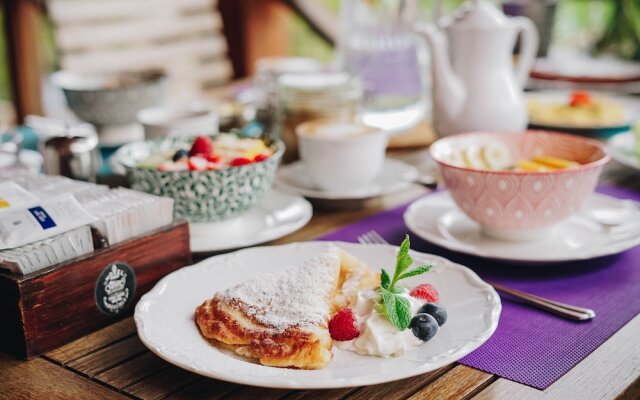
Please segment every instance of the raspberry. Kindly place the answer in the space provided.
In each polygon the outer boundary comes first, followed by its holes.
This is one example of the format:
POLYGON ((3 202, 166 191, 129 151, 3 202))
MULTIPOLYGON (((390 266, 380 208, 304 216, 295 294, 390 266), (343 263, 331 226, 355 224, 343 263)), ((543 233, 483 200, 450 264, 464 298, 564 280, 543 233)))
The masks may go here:
POLYGON ((210 138, 206 136, 198 136, 194 141, 191 148, 189 152, 189 156, 199 155, 197 154, 208 155, 213 151, 213 147, 212 142, 210 138))
POLYGON ((329 322, 329 331, 332 339, 339 341, 345 341, 357 338, 360 334, 356 322, 355 316, 353 312, 350 308, 343 308, 336 313, 329 322))
POLYGON ((240 166, 250 164, 254 161, 244 157, 239 157, 234 159, 230 162, 231 167, 232 166, 240 166))
POLYGON ((431 303, 437 303, 439 300, 439 295, 436 289, 432 285, 428 284, 422 284, 417 286, 410 291, 410 296, 421 299, 431 303))

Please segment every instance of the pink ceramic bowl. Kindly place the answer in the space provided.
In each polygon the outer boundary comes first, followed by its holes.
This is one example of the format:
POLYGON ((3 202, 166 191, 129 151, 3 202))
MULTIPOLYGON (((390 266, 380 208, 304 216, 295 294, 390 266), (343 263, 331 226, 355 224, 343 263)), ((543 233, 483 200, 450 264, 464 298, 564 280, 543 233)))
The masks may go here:
POLYGON ((429 152, 439 165, 443 181, 457 205, 472 219, 480 224, 483 232, 492 237, 505 240, 528 240, 543 237, 547 230, 576 211, 593 191, 603 168, 610 158, 602 144, 594 140, 568 134, 537 131, 528 131, 524 133, 488 133, 478 132, 456 135, 441 139, 432 144, 429 152), (474 145, 479 146, 499 140, 508 147, 514 164, 521 159, 529 159, 537 155, 548 155, 578 162, 583 165, 574 168, 544 172, 528 172, 480 170, 452 165, 449 161, 452 155, 474 145))

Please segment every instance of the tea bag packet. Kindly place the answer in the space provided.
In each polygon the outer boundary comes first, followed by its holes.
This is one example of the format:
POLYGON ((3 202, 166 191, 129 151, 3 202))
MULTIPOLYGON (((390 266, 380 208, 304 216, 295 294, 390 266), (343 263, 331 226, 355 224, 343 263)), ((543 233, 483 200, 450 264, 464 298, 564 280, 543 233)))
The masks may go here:
POLYGON ((21 186, 13 181, 0 182, 0 213, 9 210, 14 210, 17 208, 23 208, 34 204, 38 201, 37 197, 29 192, 21 186))
POLYGON ((20 274, 27 274, 91 253, 94 249, 92 240, 90 227, 85 225, 59 235, 30 244, 13 249, 0 251, 0 268, 6 269, 13 273, 20 274))
POLYGON ((169 224, 173 221, 173 199, 161 197, 128 189, 119 188, 111 190, 103 195, 97 196, 84 204, 88 212, 100 219, 92 225, 99 230, 102 235, 106 237, 110 244, 115 244, 142 235, 169 224))
POLYGON ((0 213, 0 249, 8 249, 18 247, 54 236, 96 221, 95 217, 88 213, 72 195, 58 197, 52 200, 38 202, 31 207, 0 213))
POLYGON ((11 180, 18 184, 35 196, 44 200, 52 199, 59 196, 73 195, 82 203, 81 197, 90 194, 102 193, 109 190, 107 186, 103 185, 98 185, 93 183, 75 180, 60 176, 55 176, 39 174, 35 174, 27 171, 9 172, 4 173, 0 172, 0 181, 3 178, 11 180))

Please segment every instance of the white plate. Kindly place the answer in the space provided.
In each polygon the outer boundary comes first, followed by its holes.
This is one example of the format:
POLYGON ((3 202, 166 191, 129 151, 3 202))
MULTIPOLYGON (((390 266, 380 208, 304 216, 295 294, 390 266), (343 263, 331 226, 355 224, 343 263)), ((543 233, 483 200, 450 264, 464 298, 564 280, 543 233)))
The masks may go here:
POLYGON ((398 192, 405 189, 418 179, 419 174, 416 168, 398 160, 386 158, 382 172, 378 178, 370 185, 360 190, 345 192, 336 192, 324 191, 316 187, 308 175, 304 165, 301 161, 282 166, 277 173, 275 183, 276 187, 286 191, 299 194, 306 197, 315 199, 338 200, 357 200, 376 197, 398 192))
POLYGON ((628 218, 624 225, 613 227, 607 227, 593 220, 588 214, 594 211, 628 210, 628 206, 635 203, 600 194, 594 194, 587 199, 581 210, 556 226, 550 235, 537 241, 519 242, 507 242, 488 238, 481 233, 479 225, 466 216, 457 206, 446 191, 427 196, 413 203, 404 214, 404 221, 408 228, 422 239, 451 250, 482 257, 528 263, 548 263, 587 259, 619 253, 640 244, 640 211, 635 207, 634 217, 628 218))
POLYGON ((537 59, 533 68, 532 75, 539 79, 567 80, 580 83, 623 82, 636 81, 640 79, 640 63, 623 60, 613 56, 607 55, 599 57, 595 57, 584 51, 566 48, 552 48, 548 57, 537 59))
POLYGON ((277 239, 293 232, 305 226, 311 218, 313 213, 311 204, 302 197, 271 190, 267 192, 259 204, 249 211, 235 218, 223 221, 207 223, 190 223, 190 243, 191 251, 196 253, 221 251, 254 245, 277 239))
MULTIPOLYGON (((531 125, 553 129, 554 128, 564 130, 586 130, 628 129, 631 124, 639 117, 640 102, 633 97, 601 92, 592 92, 595 98, 600 97, 622 105, 624 112, 624 119, 620 124, 608 125, 578 126, 567 124, 555 124, 530 121, 531 125)), ((536 91, 524 93, 528 102, 534 99, 538 100, 541 104, 566 104, 569 100, 571 96, 571 91, 552 90, 536 91)))
MULTIPOLYGON (((140 339, 152 351, 172 364, 202 375, 227 381, 257 386, 298 389, 335 388, 377 384, 422 374, 452 363, 477 348, 491 336, 497 327, 501 306, 500 299, 494 290, 469 269, 440 257, 416 252, 412 254, 417 263, 428 263, 435 266, 429 273, 408 279, 407 287, 428 281, 439 290, 441 302, 448 311, 448 321, 433 339, 405 356, 388 358, 364 356, 333 347, 334 359, 323 370, 302 370, 267 367, 213 346, 202 338, 193 320, 195 308, 215 293, 260 274, 266 274, 291 264, 300 262, 322 251, 328 242, 307 242, 276 246, 252 248, 210 258, 195 265, 181 269, 162 279, 136 306, 135 319, 140 339)), ((347 243, 334 243, 376 268, 384 267, 391 268, 395 265, 397 247, 388 245, 363 245, 347 243)))
MULTIPOLYGON (((300 262, 320 252, 327 242, 306 242, 278 246, 253 248, 210 258, 198 264, 176 271, 164 278, 148 293, 144 295, 136 307, 135 319, 140 339, 150 350, 171 363, 195 373, 214 378, 248 385, 296 389, 321 389, 370 385, 402 379, 432 371, 457 360, 477 348, 491 336, 497 327, 501 308, 500 299, 494 290, 469 269, 440 257, 415 252, 411 255, 419 263, 429 263, 435 267, 426 274, 408 279, 407 286, 428 282, 438 288, 441 303, 446 307, 448 316, 447 322, 433 339, 404 356, 387 358, 360 355, 334 347, 332 361, 322 370, 302 370, 266 367, 211 345, 201 336, 193 320, 194 309, 215 293, 260 274, 266 274, 291 264, 300 262)), ((388 245, 361 245, 350 243, 334 243, 376 268, 394 266, 397 247, 388 245)))
POLYGON ((629 167, 640 170, 640 155, 635 151, 638 147, 636 143, 636 138, 633 132, 627 131, 616 135, 610 138, 607 142, 608 149, 613 159, 629 167))

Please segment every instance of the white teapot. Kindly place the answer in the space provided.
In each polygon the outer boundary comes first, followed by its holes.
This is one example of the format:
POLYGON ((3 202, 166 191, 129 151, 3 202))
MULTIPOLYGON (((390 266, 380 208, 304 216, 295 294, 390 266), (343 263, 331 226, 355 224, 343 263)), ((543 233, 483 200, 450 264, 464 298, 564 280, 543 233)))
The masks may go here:
POLYGON ((526 105, 523 96, 523 88, 533 64, 539 43, 538 33, 532 21, 524 17, 507 17, 491 3, 485 0, 474 0, 466 3, 448 17, 442 18, 438 24, 447 33, 448 43, 442 31, 432 25, 416 28, 426 39, 431 51, 433 78, 434 125, 439 135, 444 136, 458 133, 481 130, 488 131, 519 132, 526 128, 528 120, 526 105), (512 56, 517 36, 520 31, 522 36, 518 63, 514 67, 512 56))

